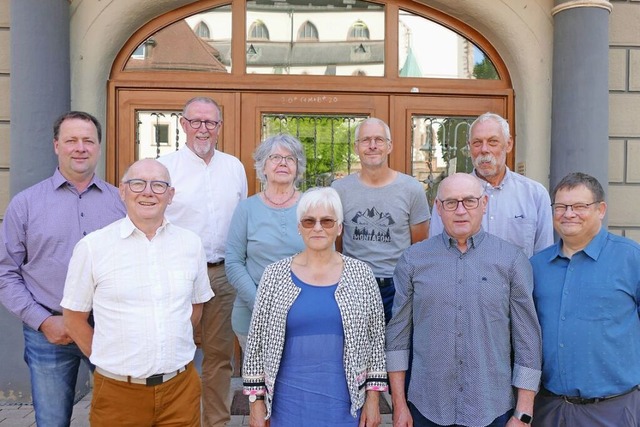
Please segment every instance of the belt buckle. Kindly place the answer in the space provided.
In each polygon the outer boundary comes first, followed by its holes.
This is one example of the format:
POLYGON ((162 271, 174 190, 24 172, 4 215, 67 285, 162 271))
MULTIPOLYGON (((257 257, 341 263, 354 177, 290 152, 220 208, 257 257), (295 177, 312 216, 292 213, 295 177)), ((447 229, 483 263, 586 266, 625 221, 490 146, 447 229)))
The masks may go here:
POLYGON ((163 384, 164 380, 164 375, 162 374, 159 374, 146 378, 146 386, 155 386, 163 384))

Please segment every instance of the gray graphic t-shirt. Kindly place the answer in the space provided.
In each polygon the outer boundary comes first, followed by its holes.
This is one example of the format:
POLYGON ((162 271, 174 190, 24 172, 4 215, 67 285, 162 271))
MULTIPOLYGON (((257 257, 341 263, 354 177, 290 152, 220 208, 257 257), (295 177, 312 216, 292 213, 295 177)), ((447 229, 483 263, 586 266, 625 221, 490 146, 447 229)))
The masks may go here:
POLYGON ((411 245, 410 226, 426 221, 431 218, 424 189, 417 179, 399 172, 397 178, 391 183, 383 187, 370 187, 363 184, 356 173, 332 182, 332 186, 340 195, 344 210, 343 227, 343 253, 368 263, 377 277, 392 277, 396 263, 405 249, 411 245))

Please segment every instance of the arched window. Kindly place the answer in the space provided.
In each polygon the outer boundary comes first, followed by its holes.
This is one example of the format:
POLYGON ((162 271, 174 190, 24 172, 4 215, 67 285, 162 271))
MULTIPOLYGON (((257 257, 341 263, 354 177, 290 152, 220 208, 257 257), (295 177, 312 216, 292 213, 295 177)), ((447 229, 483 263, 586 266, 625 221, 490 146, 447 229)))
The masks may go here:
POLYGON ((248 40, 251 40, 255 41, 260 40, 270 40, 268 29, 264 23, 260 20, 256 20, 250 25, 249 31, 248 40))
POLYGON ((210 32, 209 28, 206 23, 202 22, 201 22, 196 26, 194 31, 197 36, 204 39, 209 39, 210 37, 210 32))
POLYGON ((300 27, 298 31, 297 38, 298 41, 318 41, 319 39, 318 31, 315 25, 309 21, 305 21, 300 27))
POLYGON ((360 20, 356 21, 350 28, 347 36, 347 40, 370 40, 370 34, 369 29, 365 23, 360 20))

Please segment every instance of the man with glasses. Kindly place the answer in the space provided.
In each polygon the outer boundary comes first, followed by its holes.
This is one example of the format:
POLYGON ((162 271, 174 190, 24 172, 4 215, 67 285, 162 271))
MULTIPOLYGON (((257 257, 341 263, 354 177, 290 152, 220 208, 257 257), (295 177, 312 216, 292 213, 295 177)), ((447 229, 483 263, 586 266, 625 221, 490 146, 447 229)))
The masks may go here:
POLYGON ((58 118, 53 127, 53 147, 58 159, 58 167, 51 177, 17 194, 10 203, 2 223, 2 243, 0 247, 0 300, 5 307, 22 320, 25 345, 24 358, 29 368, 31 379, 32 395, 37 425, 43 427, 69 426, 76 394, 75 389, 81 359, 88 362, 64 328, 60 304, 68 265, 74 245, 84 236, 123 217, 125 212, 116 188, 96 176, 95 171, 101 152, 101 125, 95 117, 85 112, 71 111, 58 118))
POLYGON ((534 425, 542 427, 577 426, 604 427, 635 427, 640 425, 640 321, 640 246, 632 240, 607 232, 602 223, 607 207, 603 188, 595 178, 583 173, 571 173, 562 179, 553 190, 553 222, 560 241, 531 258, 534 276, 534 297, 543 334, 543 360, 542 387, 536 399, 534 425))
POLYGON ((244 167, 238 159, 216 149, 222 126, 222 111, 215 101, 206 97, 196 97, 188 101, 184 107, 180 123, 186 135, 186 143, 183 148, 158 159, 169 169, 176 189, 176 194, 166 213, 167 219, 175 224, 193 231, 201 237, 205 250, 211 286, 216 296, 204 305, 200 332, 201 344, 204 356, 202 368, 203 388, 203 426, 208 427, 224 427, 230 420, 230 409, 231 401, 229 393, 232 371, 231 359, 233 354, 235 336, 231 324, 231 315, 236 292, 228 282, 225 272, 224 257, 228 231, 233 213, 239 201, 247 197, 247 182, 244 167))
MULTIPOLYGON (((478 117, 472 124, 469 131, 468 147, 474 168, 473 174, 480 180, 488 197, 487 211, 483 219, 483 229, 522 248, 526 255, 530 256, 553 244, 553 231, 549 197, 546 189, 539 183, 512 171, 506 166, 506 157, 513 147, 513 141, 510 135, 509 126, 506 120, 497 114, 485 113, 478 117)), ((430 227, 430 235, 440 234, 443 229, 442 222, 437 211, 434 207, 430 227)))
POLYGON ((128 212, 126 217, 80 240, 73 251, 66 280, 62 302, 64 322, 70 336, 96 367, 94 377, 94 392, 91 404, 90 421, 92 427, 170 425, 200 427, 200 379, 192 363, 196 348, 193 338, 193 330, 201 318, 203 304, 213 296, 207 274, 205 254, 200 238, 194 233, 166 221, 163 214, 175 195, 167 169, 155 159, 145 159, 134 163, 124 175, 120 187, 120 194, 128 212), (88 321, 92 309, 96 328, 88 321))
POLYGON ((388 157, 393 148, 388 125, 378 118, 367 118, 355 128, 355 149, 360 159, 361 171, 332 182, 332 187, 338 191, 343 205, 344 213, 343 223, 344 229, 342 240, 337 242, 338 248, 346 255, 363 261, 369 264, 373 271, 379 286, 384 306, 386 323, 390 320, 395 290, 393 279, 393 272, 398 259, 407 247, 426 238, 428 231, 429 210, 424 189, 415 178, 391 169, 388 164, 388 157))
POLYGON ((394 276, 396 291, 393 316, 386 329, 386 356, 394 409, 394 427, 473 426, 524 426, 532 421, 534 398, 541 375, 541 335, 532 297, 533 283, 530 264, 525 254, 518 247, 484 231, 481 225, 488 198, 477 178, 468 174, 456 173, 443 180, 439 188, 435 204, 444 226, 444 232, 412 246, 404 252, 397 265, 394 276), (405 373, 409 366, 410 352, 413 356, 412 372, 406 397, 404 387, 405 373), (512 394, 515 387, 517 398, 512 394))

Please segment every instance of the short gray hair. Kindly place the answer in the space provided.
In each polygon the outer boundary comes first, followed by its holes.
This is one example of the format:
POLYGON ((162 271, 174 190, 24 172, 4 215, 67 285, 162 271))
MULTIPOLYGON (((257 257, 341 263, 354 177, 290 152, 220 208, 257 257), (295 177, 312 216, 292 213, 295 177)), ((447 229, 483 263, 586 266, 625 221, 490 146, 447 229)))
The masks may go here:
POLYGON ((338 224, 342 224, 343 220, 343 209, 340 197, 336 190, 330 187, 314 187, 304 192, 301 198, 300 198, 296 212, 298 223, 302 218, 311 208, 322 207, 329 210, 332 210, 335 215, 338 224))
POLYGON ((371 123, 381 125, 385 131, 385 135, 388 140, 391 140, 391 134, 390 129, 386 122, 378 118, 371 117, 366 119, 361 122, 356 126, 355 131, 354 137, 356 142, 358 141, 360 129, 362 125, 371 123))
POLYGON ((489 121, 495 121, 500 127, 502 131, 503 136, 505 140, 505 143, 509 141, 510 137, 511 137, 508 122, 504 118, 497 114, 488 112, 479 116, 471 125, 469 129, 468 140, 470 143, 473 128, 478 124, 483 123, 489 121))
POLYGON ((192 104, 197 102, 207 104, 214 105, 219 113, 218 119, 221 121, 223 120, 222 113, 222 109, 216 101, 211 98, 203 96, 200 96, 189 99, 183 107, 182 116, 184 117, 189 106, 192 104))
POLYGON ((294 183, 295 187, 301 182, 305 174, 307 161, 304 148, 299 140, 291 135, 287 134, 279 134, 266 138, 256 149, 253 156, 255 161, 254 166, 258 177, 263 184, 266 184, 267 179, 264 172, 267 160, 276 148, 282 148, 290 152, 296 158, 297 166, 296 177, 294 183))

